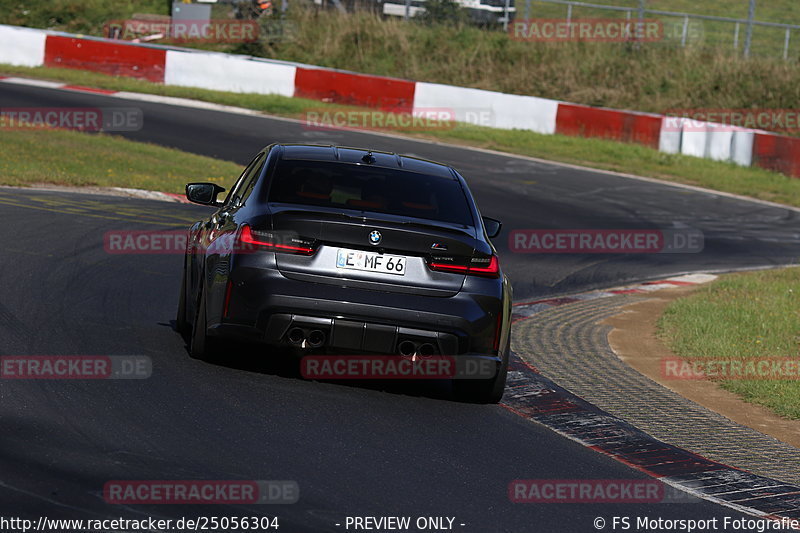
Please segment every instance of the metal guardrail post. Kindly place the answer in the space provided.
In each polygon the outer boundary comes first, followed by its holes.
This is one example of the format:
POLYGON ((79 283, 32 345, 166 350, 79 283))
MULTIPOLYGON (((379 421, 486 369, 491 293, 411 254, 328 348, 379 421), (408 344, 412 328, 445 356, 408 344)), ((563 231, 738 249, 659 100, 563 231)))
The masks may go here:
POLYGON ((688 16, 684 16, 684 20, 682 32, 681 46, 683 47, 687 46, 686 45, 688 30, 689 18, 688 16))
POLYGON ((786 27, 785 38, 783 55, 783 59, 786 60, 788 59, 788 51, 789 47, 790 37, 791 28, 786 27))
POLYGON ((735 25, 734 40, 734 50, 738 50, 739 42, 740 24, 738 21, 735 25))
POLYGON ((405 5, 404 20, 409 20, 410 16, 410 12, 411 0, 405 0, 405 5))
POLYGON ((504 14, 503 29, 506 33, 508 29, 509 18, 509 14, 510 0, 505 0, 504 7, 504 14))
POLYGON ((527 21, 528 20, 530 19, 530 14, 531 0, 525 0, 525 10, 524 17, 527 21))
POLYGON ((571 25, 572 13, 572 3, 568 4, 567 13, 567 26, 569 27, 570 23, 571 25))
POLYGON ((750 0, 749 5, 748 12, 747 29, 745 43, 744 53, 744 57, 749 57, 751 48, 753 29, 754 15, 755 17, 756 0, 750 0))
MULTIPOLYGON (((639 28, 637 28, 637 32, 641 30, 644 26, 645 10, 645 6, 646 0, 639 0, 638 15, 638 22, 639 28)), ((641 48, 642 44, 638 38, 635 38, 635 48, 639 51, 641 48)), ((630 15, 631 11, 627 11, 628 15, 630 15)))

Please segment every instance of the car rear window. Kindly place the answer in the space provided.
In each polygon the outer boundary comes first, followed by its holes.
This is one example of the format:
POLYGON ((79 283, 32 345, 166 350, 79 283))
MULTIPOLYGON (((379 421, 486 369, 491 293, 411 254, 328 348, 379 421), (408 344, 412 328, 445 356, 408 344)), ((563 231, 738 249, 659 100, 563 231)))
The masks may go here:
POLYGON ((271 181, 268 198, 269 202, 286 203, 341 208, 382 213, 440 221, 467 226, 473 226, 472 214, 465 195, 458 180, 400 170, 356 165, 352 164, 293 160, 282 160, 278 164, 271 181))

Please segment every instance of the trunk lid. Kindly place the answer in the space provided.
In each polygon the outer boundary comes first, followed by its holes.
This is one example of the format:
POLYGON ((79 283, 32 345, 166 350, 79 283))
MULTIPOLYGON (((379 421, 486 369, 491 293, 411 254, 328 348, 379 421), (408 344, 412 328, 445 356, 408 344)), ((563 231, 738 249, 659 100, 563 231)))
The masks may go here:
POLYGON ((284 239, 295 239, 314 243, 317 251, 311 256, 276 253, 278 269, 286 276, 297 279, 392 292, 406 292, 444 296, 451 296, 460 290, 465 278, 463 273, 432 271, 426 265, 431 260, 467 264, 475 252, 476 241, 473 228, 435 221, 382 214, 378 217, 369 213, 347 212, 335 209, 322 209, 312 210, 284 204, 271 204, 273 233, 284 239), (374 263, 376 255, 381 257, 378 262, 396 261, 396 257, 405 257, 402 274, 347 268, 341 263, 348 252, 364 252, 366 264, 374 263))

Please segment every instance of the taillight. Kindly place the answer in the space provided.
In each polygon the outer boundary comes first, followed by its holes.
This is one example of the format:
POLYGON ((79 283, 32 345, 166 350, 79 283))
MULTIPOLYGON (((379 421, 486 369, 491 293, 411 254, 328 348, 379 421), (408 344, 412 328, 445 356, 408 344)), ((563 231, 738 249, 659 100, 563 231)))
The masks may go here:
POLYGON ((239 249, 243 251, 252 250, 256 247, 273 251, 303 255, 313 255, 316 251, 310 244, 302 242, 296 239, 290 243, 284 242, 278 242, 274 235, 264 235, 254 234, 249 225, 243 225, 240 232, 239 239, 239 244, 244 245, 239 249))
POLYGON ((498 256, 492 255, 488 262, 475 264, 476 262, 475 257, 469 265, 461 265, 432 261, 427 264, 431 270, 458 273, 468 275, 473 275, 491 278, 498 278, 500 274, 498 256))

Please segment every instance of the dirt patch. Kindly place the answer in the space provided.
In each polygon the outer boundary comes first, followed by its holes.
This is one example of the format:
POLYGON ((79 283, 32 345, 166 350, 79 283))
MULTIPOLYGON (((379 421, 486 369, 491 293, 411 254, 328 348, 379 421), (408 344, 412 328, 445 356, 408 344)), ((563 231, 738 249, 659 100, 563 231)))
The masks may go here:
POLYGON ((661 359, 676 356, 656 337, 656 323, 669 303, 692 292, 695 287, 682 287, 654 292, 651 298, 625 306, 622 312, 602 322, 613 327, 609 335, 609 344, 620 359, 644 375, 688 399, 720 414, 741 425, 749 427, 800 449, 800 422, 782 418, 766 408, 745 402, 735 395, 722 389, 711 381, 699 380, 666 380, 661 373, 661 359))

